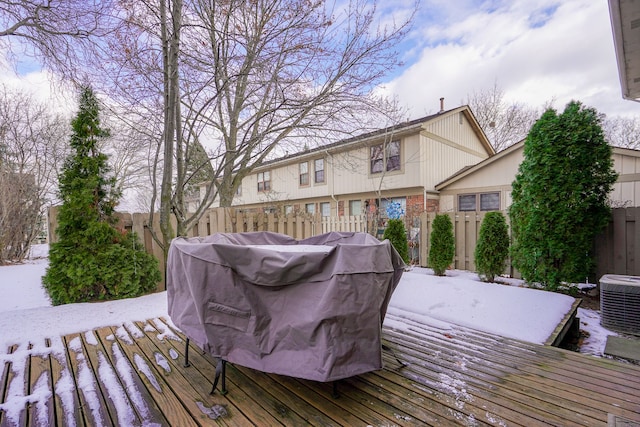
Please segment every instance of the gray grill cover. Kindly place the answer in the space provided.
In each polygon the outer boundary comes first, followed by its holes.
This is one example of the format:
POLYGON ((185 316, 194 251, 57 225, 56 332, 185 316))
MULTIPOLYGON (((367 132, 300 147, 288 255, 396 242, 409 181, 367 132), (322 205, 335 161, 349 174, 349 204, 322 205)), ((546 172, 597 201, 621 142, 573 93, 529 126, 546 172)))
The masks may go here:
POLYGON ((169 315, 176 326, 212 355, 240 365, 266 372, 325 382, 348 377, 382 368, 381 345, 381 328, 390 298, 402 275, 404 263, 388 240, 381 242, 367 233, 328 233, 299 241, 284 235, 268 232, 220 234, 204 237, 173 239, 169 250, 167 268, 167 282, 169 315), (332 246, 323 252, 282 252, 247 245, 319 245, 332 246))

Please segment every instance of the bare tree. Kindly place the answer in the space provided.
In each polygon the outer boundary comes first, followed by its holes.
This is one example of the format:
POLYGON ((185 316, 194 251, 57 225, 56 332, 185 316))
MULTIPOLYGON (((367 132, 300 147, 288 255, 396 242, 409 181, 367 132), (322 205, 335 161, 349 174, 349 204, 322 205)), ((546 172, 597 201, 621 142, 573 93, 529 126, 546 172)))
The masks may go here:
POLYGON ((495 151, 498 152, 518 142, 526 137, 531 127, 540 115, 537 110, 520 103, 513 103, 509 104, 504 101, 504 91, 495 84, 492 88, 475 92, 468 96, 468 103, 478 122, 490 141, 495 151))
POLYGON ((161 117, 162 131, 156 133, 159 144, 152 178, 161 180, 159 196, 162 239, 166 245, 175 234, 184 235, 215 198, 228 207, 242 179, 287 144, 297 147, 334 141, 338 135, 347 136, 363 130, 364 118, 372 118, 384 104, 371 95, 372 90, 385 74, 399 63, 394 50, 408 29, 409 21, 403 21, 388 27, 379 27, 375 4, 360 0, 349 1, 343 9, 330 10, 331 2, 303 0, 266 1, 145 0, 126 4, 122 29, 108 41, 111 62, 101 73, 111 78, 109 91, 117 90, 119 101, 129 103, 130 108, 146 110, 150 121, 161 117), (187 212, 185 196, 205 175, 210 183, 203 202, 194 212, 187 212), (171 230, 171 214, 177 219, 177 230, 171 230))
POLYGON ((100 39, 111 31, 110 22, 118 20, 111 13, 113 6, 111 0, 15 0, 0 2, 0 42, 13 55, 12 60, 16 61, 18 57, 26 54, 66 77, 77 77, 78 65, 84 61, 83 55, 89 44, 98 43, 100 39))
POLYGON ((606 117, 603 121, 603 128, 606 138, 610 145, 620 147, 634 149, 640 149, 640 120, 636 117, 628 118, 630 117, 617 116, 619 117, 606 117))
POLYGON ((0 87, 0 263, 7 260, 20 260, 26 255, 29 245, 39 231, 45 208, 56 198, 57 173, 66 154, 66 119, 52 112, 47 105, 34 101, 30 95, 11 91, 4 87, 0 87))

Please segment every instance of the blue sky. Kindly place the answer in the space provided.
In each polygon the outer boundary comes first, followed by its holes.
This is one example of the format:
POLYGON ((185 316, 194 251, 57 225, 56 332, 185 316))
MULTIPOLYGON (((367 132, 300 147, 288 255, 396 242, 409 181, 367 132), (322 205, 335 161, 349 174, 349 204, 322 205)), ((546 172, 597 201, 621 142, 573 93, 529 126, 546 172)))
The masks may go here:
MULTIPOLYGON (((409 118, 415 118, 439 111, 439 97, 445 97, 445 108, 453 108, 466 103, 470 94, 498 86, 502 89, 508 102, 518 102, 537 108, 550 104, 561 110, 568 101, 576 99, 608 115, 640 116, 640 103, 622 100, 607 0, 421 0, 411 31, 398 50, 405 65, 389 76, 381 90, 396 97, 409 111, 409 118)), ((409 15, 416 0, 379 0, 378 11, 385 20, 400 19, 409 15)), ((20 81, 5 71, 2 80, 29 87, 40 93, 46 93, 50 88, 47 75, 37 72, 30 72, 20 81)), ((21 72, 35 71, 35 67, 28 61, 18 65, 21 72)))
MULTIPOLYGON (((612 34, 607 0, 504 0, 422 0, 412 30, 404 44, 398 47, 405 66, 390 77, 384 87, 385 92, 397 96, 400 102, 409 108, 411 119, 438 111, 440 97, 445 97, 445 108, 453 108, 465 103, 472 93, 490 89, 495 83, 504 91, 507 102, 519 102, 537 108, 550 103, 557 109, 563 109, 568 101, 575 99, 610 115, 640 116, 640 104, 622 99, 612 34)), ((414 2, 404 1, 390 3, 381 12, 386 15, 404 16, 414 2)))

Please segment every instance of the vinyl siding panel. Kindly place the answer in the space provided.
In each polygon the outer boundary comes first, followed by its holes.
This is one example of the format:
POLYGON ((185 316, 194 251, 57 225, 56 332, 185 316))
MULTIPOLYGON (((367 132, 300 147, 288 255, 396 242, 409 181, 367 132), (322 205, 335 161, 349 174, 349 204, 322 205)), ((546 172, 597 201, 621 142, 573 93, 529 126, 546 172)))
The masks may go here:
MULTIPOLYGON (((457 210, 457 196, 463 194, 477 194, 485 192, 501 191, 501 209, 506 209, 512 203, 511 194, 512 184, 515 179, 520 164, 524 158, 524 147, 523 144, 520 148, 466 175, 454 181, 441 190, 441 210, 449 209, 453 206, 457 210)), ((640 206, 640 152, 635 150, 615 149, 612 157, 614 164, 614 168, 619 174, 618 181, 613 187, 610 198, 614 206, 640 206)))
POLYGON ((426 191, 435 191, 435 185, 459 171, 465 167, 474 165, 488 157, 486 150, 464 114, 459 112, 429 123, 422 135, 423 153, 421 162, 424 168, 422 176, 422 180, 426 191))

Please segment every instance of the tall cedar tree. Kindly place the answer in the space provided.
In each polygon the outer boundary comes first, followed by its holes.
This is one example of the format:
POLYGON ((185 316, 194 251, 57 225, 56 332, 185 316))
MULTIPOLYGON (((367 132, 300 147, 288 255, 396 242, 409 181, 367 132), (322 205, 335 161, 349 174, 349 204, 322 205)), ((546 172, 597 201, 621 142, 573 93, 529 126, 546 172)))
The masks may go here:
POLYGON ((54 305, 86 301, 132 297, 140 295, 154 289, 161 277, 156 260, 142 249, 135 234, 122 231, 115 228, 117 220, 113 212, 120 194, 115 188, 115 179, 108 177, 109 171, 107 156, 99 151, 98 143, 110 133, 100 126, 98 102, 91 88, 86 87, 81 90, 78 114, 72 122, 72 134, 70 142, 72 153, 65 161, 59 180, 59 194, 63 203, 59 212, 57 233, 59 240, 50 246, 49 265, 43 281, 54 305))
POLYGON ((432 226, 431 239, 428 260, 428 265, 433 269, 435 274, 439 276, 444 276, 447 268, 451 265, 454 259, 455 251, 455 240, 453 232, 453 224, 448 214, 438 214, 434 219, 432 226))
POLYGON ((505 262, 509 252, 509 242, 508 229, 504 215, 500 212, 489 212, 485 215, 480 228, 478 241, 474 253, 476 268, 479 275, 484 279, 490 282, 494 282, 495 278, 504 272, 505 266, 505 262))
POLYGON ((594 264, 591 252, 594 239, 606 224, 610 216, 607 198, 617 177, 613 169, 612 152, 604 137, 601 122, 602 118, 595 109, 584 107, 580 102, 571 101, 560 115, 549 108, 533 126, 525 142, 524 157, 513 185, 513 202, 509 210, 514 240, 512 251, 513 263, 527 281, 540 283, 554 291, 562 282, 573 283, 583 281, 592 273, 594 264))

